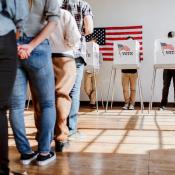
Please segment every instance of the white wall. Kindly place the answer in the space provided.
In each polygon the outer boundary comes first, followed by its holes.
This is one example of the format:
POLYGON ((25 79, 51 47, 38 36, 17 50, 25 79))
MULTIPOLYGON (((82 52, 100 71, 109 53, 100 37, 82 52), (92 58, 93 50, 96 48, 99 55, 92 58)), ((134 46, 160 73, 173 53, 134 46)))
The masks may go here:
MULTIPOLYGON (((166 37, 167 33, 172 30, 175 30, 175 0, 87 0, 92 7, 94 15, 95 27, 116 26, 139 25, 143 25, 143 38, 144 60, 142 63, 141 78, 143 87, 144 101, 149 101, 152 75, 153 55, 153 44, 155 39, 159 38, 166 37)), ((100 80, 104 98, 106 99, 107 94, 107 90, 109 82, 109 78, 111 67, 111 62, 105 61, 101 69, 100 80)), ((160 101, 161 97, 162 85, 162 71, 158 71, 156 82, 155 95, 154 101, 160 101)), ((118 77, 116 91, 115 101, 122 101, 123 99, 120 76, 120 72, 118 72, 118 77)), ((87 100, 87 97, 84 92, 83 88, 83 84, 82 82, 81 100, 87 100)), ((173 90, 171 85, 169 97, 169 101, 173 101, 173 90)), ((138 95, 137 96, 137 100, 139 100, 138 95)))

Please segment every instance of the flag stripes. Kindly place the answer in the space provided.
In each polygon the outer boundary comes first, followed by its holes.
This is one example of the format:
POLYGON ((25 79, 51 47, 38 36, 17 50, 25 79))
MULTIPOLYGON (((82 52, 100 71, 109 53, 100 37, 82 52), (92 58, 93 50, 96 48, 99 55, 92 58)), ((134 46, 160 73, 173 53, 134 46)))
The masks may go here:
POLYGON ((140 44, 140 59, 143 60, 143 41, 142 43, 143 37, 143 28, 140 24, 139 26, 121 26, 111 27, 95 28, 94 33, 91 35, 87 37, 87 41, 89 41, 94 38, 98 39, 97 40, 97 42, 100 46, 100 52, 102 53, 103 57, 104 60, 108 61, 112 61, 114 53, 113 52, 113 43, 116 41, 121 41, 126 40, 128 36, 130 36, 134 38, 134 40, 138 40, 140 44))

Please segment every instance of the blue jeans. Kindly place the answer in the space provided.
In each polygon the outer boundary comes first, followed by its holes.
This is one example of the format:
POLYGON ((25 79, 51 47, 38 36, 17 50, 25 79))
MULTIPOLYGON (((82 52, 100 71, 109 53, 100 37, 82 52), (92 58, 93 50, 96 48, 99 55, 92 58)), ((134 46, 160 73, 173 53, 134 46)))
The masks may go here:
POLYGON ((76 133, 77 129, 77 122, 78 114, 80 103, 80 93, 81 83, 83 76, 84 66, 84 62, 82 58, 80 57, 74 60, 76 60, 76 66, 77 70, 76 79, 75 83, 71 91, 70 96, 72 100, 71 108, 68 118, 68 126, 70 134, 70 135, 76 133))
MULTIPOLYGON (((51 53, 49 44, 48 40, 45 40, 32 51, 31 55, 28 59, 24 60, 19 60, 19 62, 17 70, 17 74, 14 86, 11 100, 10 111, 10 120, 14 135, 17 148, 20 153, 23 154, 31 153, 32 150, 26 135, 24 120, 24 111, 26 98, 27 86, 28 81, 31 83, 33 88, 37 95, 37 99, 39 103, 41 111, 40 128, 40 133, 38 145, 38 151, 41 153, 48 153, 50 150, 50 145, 53 138, 54 127, 56 118, 55 103, 55 87, 54 76, 51 57, 51 53)), ((25 44, 31 42, 32 38, 27 37, 23 37, 19 40, 19 44, 25 44)))

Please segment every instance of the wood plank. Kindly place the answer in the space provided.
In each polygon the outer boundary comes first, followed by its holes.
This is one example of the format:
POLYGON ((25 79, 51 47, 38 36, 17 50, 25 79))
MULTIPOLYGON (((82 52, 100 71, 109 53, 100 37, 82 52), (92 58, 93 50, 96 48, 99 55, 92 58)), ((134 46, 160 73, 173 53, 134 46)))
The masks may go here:
MULTIPOLYGON (((81 138, 74 137, 70 139, 70 145, 64 149, 64 153, 57 153, 57 160, 48 166, 44 167, 39 167, 34 164, 27 166, 22 166, 19 162, 19 154, 16 149, 12 131, 9 124, 10 165, 12 169, 20 171, 27 171, 31 175, 39 174, 44 175, 98 175, 167 175, 175 175, 175 123, 175 111, 151 111, 148 116, 148 111, 145 110, 143 116, 139 110, 129 111, 122 111, 121 109, 115 108, 106 112, 100 109, 98 113, 94 110, 85 108, 81 108, 78 119, 79 123, 78 126, 81 134, 81 138)), ((32 146, 32 147, 37 148, 37 143, 35 139, 36 130, 33 117, 33 111, 25 111, 25 118, 27 135, 32 146)), ((54 142, 52 144, 54 147, 54 142)))

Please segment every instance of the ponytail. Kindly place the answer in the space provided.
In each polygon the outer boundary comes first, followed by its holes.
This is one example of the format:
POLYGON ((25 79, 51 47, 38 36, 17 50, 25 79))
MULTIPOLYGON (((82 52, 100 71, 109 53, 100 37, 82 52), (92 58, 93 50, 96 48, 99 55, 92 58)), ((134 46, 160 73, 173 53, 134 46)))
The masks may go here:
POLYGON ((29 8, 31 9, 33 4, 33 0, 28 0, 29 4, 29 8))

